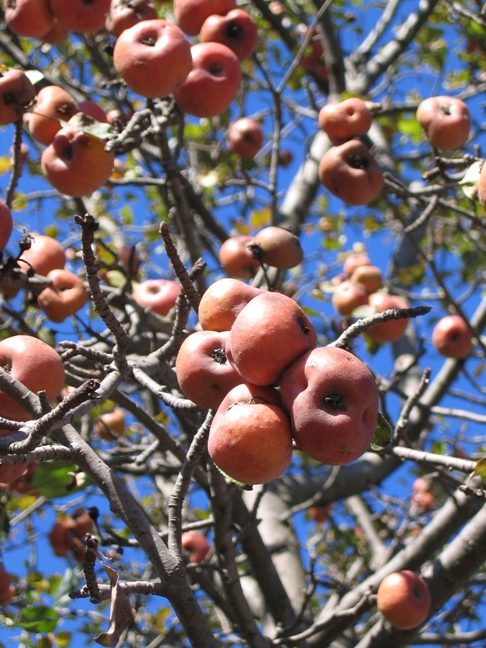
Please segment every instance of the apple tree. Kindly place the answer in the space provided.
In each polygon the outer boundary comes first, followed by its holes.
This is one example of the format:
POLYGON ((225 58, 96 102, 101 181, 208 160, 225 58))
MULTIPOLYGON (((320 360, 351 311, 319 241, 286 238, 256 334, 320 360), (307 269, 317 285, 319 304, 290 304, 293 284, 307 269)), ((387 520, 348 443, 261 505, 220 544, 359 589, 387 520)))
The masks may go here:
POLYGON ((484 645, 486 529, 484 446, 486 302, 484 298, 486 176, 483 172, 486 15, 479 0, 325 0, 71 0, 8 0, 2 4, 0 42, 0 247, 0 483, 0 643, 16 639, 21 646, 223 646, 323 648, 484 645))

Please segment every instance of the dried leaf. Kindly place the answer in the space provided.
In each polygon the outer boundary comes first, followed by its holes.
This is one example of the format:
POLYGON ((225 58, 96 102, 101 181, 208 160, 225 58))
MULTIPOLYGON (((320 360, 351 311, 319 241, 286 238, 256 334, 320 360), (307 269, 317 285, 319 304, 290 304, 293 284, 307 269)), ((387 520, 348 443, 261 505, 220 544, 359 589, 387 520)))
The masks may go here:
POLYGON ((108 631, 100 633, 95 639, 98 644, 108 647, 115 647, 118 643, 124 631, 128 628, 135 618, 135 612, 130 603, 128 597, 119 584, 119 577, 117 572, 107 564, 102 561, 101 562, 110 580, 111 589, 110 625, 108 631))

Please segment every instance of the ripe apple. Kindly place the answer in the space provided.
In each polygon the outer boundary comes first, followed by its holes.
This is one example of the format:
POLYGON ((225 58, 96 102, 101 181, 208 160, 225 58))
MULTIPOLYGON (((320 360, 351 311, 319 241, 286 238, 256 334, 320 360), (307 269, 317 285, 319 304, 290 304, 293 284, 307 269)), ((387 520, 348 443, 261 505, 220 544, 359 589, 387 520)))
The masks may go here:
POLYGON ((110 6, 111 0, 71 0, 67 3, 66 0, 49 0, 54 17, 70 31, 77 32, 94 32, 99 31, 104 28, 105 21, 105 17, 109 10, 110 6))
POLYGON ((223 44, 230 48, 236 55, 241 62, 252 55, 258 45, 258 29, 253 19, 247 12, 240 8, 229 11, 226 15, 211 14, 204 22, 200 31, 200 42, 218 42, 223 44))
POLYGON ((106 151, 104 142, 98 138, 79 129, 68 126, 59 130, 50 144, 43 152, 41 158, 41 166, 46 179, 60 192, 69 196, 78 197, 84 196, 97 190, 106 182, 111 175, 114 163, 114 153, 106 151))
POLYGON ((222 471, 235 480, 244 484, 261 484, 270 482, 282 475, 291 463, 292 455, 292 439, 289 419, 281 407, 278 392, 272 387, 259 387, 249 384, 241 384, 231 390, 223 400, 216 413, 211 426, 208 439, 208 452, 212 460, 222 471))
POLYGON ((151 0, 112 0, 105 22, 105 28, 113 35, 118 38, 123 31, 142 21, 156 19, 158 18, 157 12, 151 0))
POLYGON ((308 512, 309 518, 316 522, 317 524, 321 525, 329 519, 332 508, 332 504, 328 504, 324 506, 313 506, 309 507, 308 512))
POLYGON ((367 293, 371 294, 380 290, 383 286, 383 276, 381 270, 377 266, 369 265, 363 265, 357 267, 353 272, 350 281, 364 285, 367 293))
POLYGON ((180 348, 177 356, 175 365, 178 382, 185 396, 201 407, 209 409, 217 409, 225 396, 235 386, 243 382, 242 378, 233 366, 227 360, 225 349, 229 331, 220 332, 204 330, 194 332, 185 339, 180 348))
POLYGON ((13 593, 11 594, 12 587, 11 575, 4 567, 0 567, 0 605, 2 606, 7 604, 13 597, 13 593))
POLYGON ((145 308, 150 308, 153 312, 165 317, 175 305, 178 296, 180 292, 180 285, 174 281, 163 279, 150 279, 137 283, 133 283, 133 298, 139 305, 145 308))
POLYGON ((0 200, 0 252, 4 250, 10 238, 13 228, 13 221, 10 209, 3 200, 0 200))
MULTIPOLYGON (((0 466, 0 488, 5 488, 21 477, 27 472, 28 468, 28 463, 22 463, 20 464, 4 465, 0 466)), ((0 430, 0 438, 11 435, 13 431, 7 430, 0 430)))
POLYGON ((62 519, 57 519, 49 533, 48 539, 54 554, 59 557, 67 557, 69 553, 71 528, 71 525, 62 519))
POLYGON ((204 330, 221 331, 229 331, 237 316, 246 305, 256 296, 263 293, 263 290, 247 284, 237 279, 231 278, 223 278, 210 285, 202 295, 198 310, 198 314, 200 325, 204 330))
POLYGON ((70 520, 70 529, 72 533, 75 537, 82 538, 88 533, 92 532, 94 528, 94 523, 92 518, 88 511, 83 508, 81 508, 74 511, 71 516, 72 522, 70 520))
POLYGON ((63 269, 66 263, 66 254, 62 245, 53 237, 36 233, 32 233, 31 247, 22 253, 21 260, 24 260, 28 266, 32 267, 36 274, 47 276, 50 271, 57 269, 63 269))
POLYGON ((260 386, 271 385, 277 382, 287 367, 302 354, 316 346, 317 337, 314 327, 297 302, 282 293, 264 292, 252 299, 237 316, 231 328, 227 349, 227 358, 247 382, 260 386))
POLYGON ((56 45, 60 43, 66 39, 69 33, 67 27, 54 18, 53 24, 50 30, 39 39, 43 42, 52 45, 56 45))
POLYGON ((381 583, 377 592, 377 601, 378 609, 389 623, 396 628, 402 630, 408 630, 420 626, 426 619, 429 613, 431 604, 430 593, 427 583, 415 572, 408 570, 394 572, 386 576, 381 583))
POLYGON ((235 0, 174 0, 173 7, 175 21, 185 34, 192 36, 198 35, 204 22, 210 15, 215 14, 224 15, 236 8, 236 4, 235 0))
POLYGON ((439 353, 445 357, 457 359, 464 359, 471 353, 473 346, 471 331, 461 316, 457 315, 448 315, 438 321, 432 333, 432 343, 439 353))
POLYGON ((215 117, 227 110, 235 98, 240 87, 242 76, 239 60, 232 50, 219 43, 208 42, 195 44, 191 47, 192 57, 192 69, 183 84, 175 90, 174 96, 180 108, 189 114, 198 117, 215 117))
POLYGON ((206 558, 210 549, 210 545, 205 535, 199 532, 192 530, 185 532, 181 534, 181 545, 184 550, 190 552, 189 559, 191 563, 202 563, 206 558))
POLYGON ((56 323, 62 323, 66 318, 80 310, 85 305, 88 300, 88 292, 86 287, 82 278, 68 270, 64 269, 56 269, 48 272, 47 277, 52 283, 44 288, 37 298, 37 304, 40 309, 44 311, 49 320, 56 323))
POLYGON ((32 479, 38 467, 37 462, 31 461, 26 464, 24 473, 9 483, 11 491, 20 494, 24 494, 39 495, 39 493, 32 485, 32 479))
MULTIPOLYGON (((394 342, 401 338, 404 334, 409 322, 409 318, 404 318, 377 324, 367 331, 367 335, 373 340, 378 343, 394 342)), ((370 295, 368 301, 369 305, 375 309, 378 314, 389 309, 399 309, 408 308, 409 304, 404 298, 384 292, 377 292, 370 295)))
POLYGON ((253 159, 260 149, 263 143, 263 132, 260 123, 253 119, 248 117, 243 117, 229 124, 228 133, 227 131, 226 140, 228 148, 231 152, 243 159, 253 159))
POLYGON ((51 143, 55 135, 61 128, 60 120, 66 122, 79 111, 79 107, 77 103, 70 93, 59 86, 51 85, 44 87, 38 92, 35 105, 28 119, 28 129, 33 138, 38 142, 47 146, 51 143))
POLYGON ((381 169, 366 145, 360 140, 352 139, 338 146, 331 147, 323 156, 319 165, 319 177, 323 185, 334 195, 340 198, 347 204, 352 206, 368 204, 378 197, 383 186, 383 177, 381 169))
POLYGON ((222 244, 219 251, 219 259, 222 267, 232 278, 248 278, 252 277, 260 266, 260 262, 254 257, 250 249, 247 247, 248 243, 252 243, 254 239, 252 236, 243 235, 228 238, 222 244))
POLYGON ((368 131, 372 123, 372 116, 365 103, 361 98, 353 97, 338 103, 328 103, 320 110, 318 118, 321 129, 324 130, 333 144, 339 144, 356 137, 364 136, 368 131))
POLYGON ((131 90, 145 97, 152 98, 164 97, 170 94, 185 81, 192 69, 191 47, 183 32, 174 24, 162 19, 153 19, 140 22, 122 32, 116 41, 113 55, 115 68, 131 90))
POLYGON ((316 460, 329 465, 342 465, 350 463, 366 452, 374 435, 377 423, 379 394, 374 378, 364 363, 348 351, 335 347, 319 347, 299 357, 284 373, 281 382, 281 394, 283 404, 291 419, 293 437, 298 448, 316 460))
MULTIPOLYGON (((64 384, 65 376, 63 362, 55 350, 44 342, 30 335, 16 335, 0 340, 0 366, 9 372, 13 378, 19 381, 34 393, 44 390, 49 401, 54 401, 60 394, 64 384)), ((16 403, 4 393, 0 391, 0 416, 14 420, 21 421, 31 420, 31 416, 24 408, 16 403)))
POLYGON ((281 269, 287 269, 294 268, 302 262, 304 253, 299 239, 296 235, 281 227, 275 226, 267 226, 259 231, 254 238, 253 244, 259 248, 258 253, 260 253, 262 261, 267 265, 281 269))
POLYGON ((368 303, 368 294, 366 288, 363 284, 349 280, 345 280, 337 285, 332 295, 332 303, 337 313, 344 316, 350 316, 355 309, 365 305, 368 303))
POLYGON ((0 124, 9 124, 14 122, 24 113, 26 108, 35 97, 35 88, 27 76, 22 70, 14 69, 10 69, 4 72, 0 72, 0 124))
POLYGON ((343 271, 346 276, 350 279, 356 268, 365 265, 371 265, 371 262, 367 255, 362 253, 352 253, 344 259, 343 267, 343 271))
POLYGON ((52 27, 54 22, 54 18, 50 6, 49 0, 9 0, 4 3, 5 7, 5 20, 9 29, 15 34, 19 36, 33 38, 40 38, 47 34, 52 27))
POLYGON ((79 111, 90 117, 96 121, 104 123, 107 123, 107 116, 105 112, 101 106, 96 102, 90 99, 79 101, 78 108, 79 106, 79 111))
POLYGON ((419 476, 414 482, 412 486, 413 495, 410 503, 425 511, 432 509, 435 503, 435 499, 432 490, 432 485, 425 479, 419 476))
POLYGON ((123 436, 125 432, 125 414, 122 408, 116 407, 111 411, 106 412, 100 416, 95 426, 95 430, 100 437, 111 442, 114 438, 118 438, 123 436))
POLYGON ((430 143, 438 150, 447 152, 463 146, 468 138, 471 125, 471 119, 468 107, 461 99, 455 97, 441 96, 435 96, 422 101, 417 108, 416 116, 424 131, 430 143))

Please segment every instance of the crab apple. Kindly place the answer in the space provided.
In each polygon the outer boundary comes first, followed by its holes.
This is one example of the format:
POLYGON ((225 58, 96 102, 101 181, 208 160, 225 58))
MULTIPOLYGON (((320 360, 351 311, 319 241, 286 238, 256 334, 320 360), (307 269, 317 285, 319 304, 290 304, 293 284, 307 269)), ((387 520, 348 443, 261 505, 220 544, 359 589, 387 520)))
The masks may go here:
POLYGON ((13 226, 13 221, 10 209, 4 201, 0 199, 0 252, 4 250, 10 238, 12 232, 13 226))
POLYGON ((350 316, 355 309, 365 305, 368 303, 368 294, 366 288, 363 284, 355 282, 351 280, 345 280, 337 285, 332 295, 332 303, 337 313, 344 316, 350 316))
POLYGON ((52 45, 56 45, 62 42, 68 37, 69 31, 67 27, 54 18, 53 24, 50 30, 39 39, 43 42, 52 45))
POLYGON ((195 36, 200 33, 202 25, 209 16, 214 14, 223 15, 236 8, 236 0, 174 0, 173 6, 175 22, 182 30, 186 35, 195 36))
POLYGON ((287 367, 302 354, 315 347, 317 339, 314 327, 297 302, 282 293, 264 292, 250 301, 237 316, 231 328, 227 349, 227 357, 247 382, 257 385, 272 385, 277 382, 287 367))
POLYGON ((222 244, 219 251, 219 259, 222 267, 232 278, 248 278, 252 277, 260 266, 260 262, 254 257, 251 251, 246 245, 253 242, 254 237, 246 235, 227 238, 222 244))
POLYGON ((62 323, 68 317, 79 311, 85 305, 88 300, 88 292, 82 278, 70 271, 65 269, 56 269, 51 271, 47 275, 47 279, 51 280, 51 285, 46 286, 37 297, 37 304, 40 309, 43 310, 49 320, 56 323, 62 323))
POLYGON ((27 76, 22 70, 14 69, 10 69, 4 72, 0 72, 0 124, 9 124, 14 122, 25 112, 25 108, 31 103, 35 96, 35 88, 27 76))
POLYGON ((125 432, 125 414, 122 408, 116 407, 111 411, 106 412, 100 416, 95 426, 95 430, 100 437, 111 442, 114 438, 118 438, 123 436, 125 432))
POLYGON ((104 123, 108 123, 107 116, 105 112, 101 106, 96 102, 90 99, 79 102, 79 111, 90 117, 96 121, 104 123))
POLYGON ((51 143, 43 152, 41 158, 41 168, 46 178, 55 189, 64 194, 75 197, 85 196, 99 189, 108 179, 111 175, 114 163, 114 151, 106 151, 104 142, 98 138, 83 131, 68 126, 58 131, 51 143))
POLYGON ((31 461, 26 464, 24 473, 9 483, 11 491, 20 494, 26 494, 39 495, 39 492, 33 487, 32 482, 33 477, 38 467, 37 462, 31 461))
POLYGON ((54 138, 55 134, 61 129, 61 120, 66 122, 79 111, 79 107, 73 96, 67 91, 59 86, 53 85, 42 87, 38 92, 35 105, 28 119, 28 129, 32 137, 38 142, 46 146, 50 144, 54 138))
POLYGON ((350 278, 356 269, 361 266, 367 265, 371 265, 371 261, 367 255, 363 253, 351 253, 345 258, 343 265, 343 271, 346 276, 350 278))
POLYGON ((368 204, 378 197, 383 186, 383 177, 381 169, 366 145, 360 140, 352 139, 338 146, 333 146, 324 154, 319 165, 319 178, 323 185, 334 195, 338 197, 347 204, 353 206, 368 204))
POLYGON ((461 99, 455 97, 441 96, 435 96, 422 101, 417 108, 416 116, 424 131, 430 143, 438 150, 448 152, 463 146, 468 138, 471 125, 471 119, 468 107, 461 99))
POLYGON ((149 308, 155 313, 162 316, 166 316, 175 305, 178 296, 180 292, 180 285, 174 281, 163 279, 150 279, 137 283, 134 282, 133 295, 134 300, 141 306, 145 308, 149 308))
POLYGON ((206 558, 210 550, 210 545, 205 535, 199 532, 192 530, 182 533, 181 538, 181 543, 182 549, 190 552, 189 559, 191 563, 202 563, 206 558))
POLYGON ((291 463, 292 455, 292 438, 288 416, 281 407, 278 393, 273 387, 260 387, 249 384, 241 384, 229 392, 219 407, 212 422, 208 439, 208 453, 218 468, 234 480, 244 484, 261 484, 270 482, 282 475, 291 463))
POLYGON ((371 294, 380 290, 383 286, 383 276, 381 270, 377 266, 369 265, 364 265, 356 268, 351 277, 351 281, 359 283, 365 286, 367 293, 371 294))
POLYGON ((157 12, 151 0, 111 0, 110 8, 105 21, 105 27, 108 32, 118 38, 123 31, 142 21, 156 19, 158 18, 157 12))
POLYGON ((10 30, 15 34, 19 36, 31 38, 40 38, 49 32, 53 25, 54 19, 50 6, 49 0, 11 0, 5 1, 5 20, 10 30))
POLYGON ((326 133, 333 144, 337 144, 342 143, 356 137, 364 136, 368 131, 372 123, 372 116, 365 103, 361 98, 353 97, 338 103, 328 103, 320 110, 318 118, 319 124, 322 130, 326 133))
POLYGON ((225 15, 212 14, 204 22, 200 31, 200 42, 218 42, 223 44, 230 48, 236 55, 241 62, 252 55, 258 45, 258 29, 252 17, 242 9, 238 8, 230 11, 225 15))
POLYGON ((208 118, 218 116, 228 109, 236 96, 241 84, 242 74, 239 60, 232 50, 223 44, 210 42, 196 44, 191 47, 192 55, 192 68, 184 83, 175 90, 174 96, 181 110, 193 116, 208 118))
POLYGON ((364 363, 348 351, 335 347, 319 347, 301 356, 284 372, 281 382, 281 394, 284 407, 290 416, 293 437, 298 448, 316 460, 329 465, 343 465, 354 461, 367 451, 376 429, 378 413, 378 389, 371 373, 364 363))
POLYGON ((187 337, 182 344, 177 355, 175 368, 179 384, 185 396, 201 407, 209 409, 217 409, 225 396, 235 386, 243 382, 242 378, 236 370, 227 360, 225 349, 229 331, 220 332, 204 330, 194 332, 187 337))
POLYGON ((54 554, 59 557, 67 557, 69 552, 71 530, 70 525, 65 520, 57 519, 49 533, 48 539, 54 554))
POLYGON ((70 31, 77 32, 92 32, 99 31, 104 28, 106 15, 109 11, 111 0, 71 0, 67 3, 66 0, 49 0, 54 17, 70 31))
POLYGON ((165 97, 170 94, 185 81, 192 69, 192 56, 191 47, 183 32, 174 24, 162 19, 153 19, 140 22, 122 32, 116 41, 113 55, 115 68, 131 90, 147 98, 154 98, 165 97))
MULTIPOLYGON (((409 318, 400 318, 402 319, 393 320, 375 325, 367 331, 367 335, 374 341, 378 343, 394 342, 401 338, 404 334, 409 322, 409 318)), ((409 307, 408 303, 404 298, 384 292, 377 292, 370 295, 368 301, 369 305, 375 309, 378 314, 390 309, 404 309, 409 307)))
POLYGON ((438 321, 432 333, 432 343, 439 353, 445 357, 456 359, 465 359, 471 352, 473 347, 471 331, 462 317, 458 315, 448 315, 438 321))
MULTIPOLYGON (((44 342, 30 335, 15 335, 0 341, 0 366, 9 372, 13 378, 19 381, 34 393, 44 390, 49 401, 54 401, 60 394, 64 384, 65 376, 63 362, 55 350, 44 342)), ((0 416, 11 419, 21 421, 29 420, 31 416, 24 408, 16 403, 4 393, 0 391, 0 416)))
POLYGON ((253 244, 259 248, 258 252, 261 256, 262 261, 267 265, 281 269, 287 269, 294 268, 302 262, 303 258, 303 251, 299 237, 288 230, 277 226, 267 226, 259 231, 254 238, 253 244))
POLYGON ((415 572, 408 570, 390 573, 381 582, 377 592, 377 601, 378 609, 389 623, 394 627, 401 630, 409 630, 420 626, 427 618, 430 610, 431 600, 430 593, 427 583, 415 572))
MULTIPOLYGON (((0 488, 4 488, 11 484, 15 481, 21 477, 27 472, 28 468, 28 463, 19 463, 21 464, 1 465, 0 468, 0 488)), ((13 434, 12 430, 0 430, 0 438, 13 434)))
POLYGON ((264 291, 234 278, 223 278, 210 285, 202 295, 198 310, 199 321, 201 326, 204 330, 221 331, 229 331, 231 328, 237 316, 241 311, 251 300, 264 291))
POLYGON ((57 269, 63 269, 66 263, 66 254, 62 245, 53 237, 36 233, 31 233, 31 247, 23 252, 20 259, 26 262, 28 266, 32 267, 36 274, 47 276, 50 271, 57 269))
POLYGON ((242 159, 253 159, 260 149, 263 143, 263 133, 262 128, 259 122, 249 117, 243 117, 229 124, 228 131, 226 137, 227 146, 230 151, 242 159))
POLYGON ((0 605, 6 605, 13 598, 12 587, 11 575, 4 567, 0 567, 0 605))
POLYGON ((70 529, 72 533, 75 537, 80 538, 84 537, 87 533, 91 533, 94 528, 94 523, 92 518, 88 511, 83 508, 81 508, 74 511, 71 516, 72 522, 70 525, 70 529))

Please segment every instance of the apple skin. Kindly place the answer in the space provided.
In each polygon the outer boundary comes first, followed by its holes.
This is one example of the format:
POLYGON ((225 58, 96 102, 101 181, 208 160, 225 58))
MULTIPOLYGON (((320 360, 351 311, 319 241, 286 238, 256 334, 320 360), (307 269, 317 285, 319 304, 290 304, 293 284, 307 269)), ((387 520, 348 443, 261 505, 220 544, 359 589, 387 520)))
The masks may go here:
POLYGON ((363 265, 358 267, 357 267, 351 276, 351 281, 354 282, 360 283, 365 286, 366 292, 369 294, 375 293, 383 287, 383 276, 381 270, 377 266, 369 265, 363 265))
POLYGON ((13 228, 13 221, 10 209, 4 201, 0 199, 0 252, 4 250, 10 238, 13 228))
MULTIPOLYGON (((369 329, 366 334, 374 341, 378 343, 394 342, 401 338, 405 332, 409 322, 408 318, 400 319, 378 324, 369 329)), ((376 292, 369 296, 368 302, 371 307, 375 308, 378 314, 389 309, 393 309, 397 308, 401 309, 410 307, 408 303, 404 298, 384 292, 376 292)))
POLYGON ((64 194, 75 197, 81 197, 89 194, 100 188, 108 179, 111 175, 114 163, 114 153, 105 151, 105 143, 100 139, 82 131, 68 126, 59 130, 55 135, 51 143, 43 152, 41 156, 41 168, 46 178, 55 189, 64 194))
POLYGON ((420 509, 426 511, 430 510, 434 507, 435 499, 432 490, 432 485, 425 479, 419 476, 414 482, 412 488, 413 494, 411 498, 411 504, 414 505, 420 509))
POLYGON ((66 122, 79 111, 79 107, 75 100, 69 92, 58 86, 51 85, 43 87, 38 93, 33 111, 29 114, 28 123, 28 128, 30 133, 35 140, 43 145, 48 146, 53 140, 55 135, 61 128, 60 119, 66 122))
POLYGON ((158 18, 157 12, 151 0, 117 0, 112 0, 108 14, 105 21, 105 28, 113 35, 118 38, 123 31, 142 21, 156 19, 158 18))
POLYGON ((319 177, 323 185, 334 195, 338 197, 347 204, 353 206, 368 204, 378 197, 383 187, 383 177, 381 169, 366 145, 359 140, 353 139, 338 146, 333 146, 325 153, 319 164, 319 177))
POLYGON ((197 43, 191 47, 192 57, 192 69, 183 84, 175 90, 174 96, 181 110, 191 115, 202 118, 208 118, 218 116, 228 109, 238 93, 242 78, 242 74, 239 60, 232 50, 221 43, 197 43))
POLYGON ((210 545, 205 535, 199 532, 192 530, 182 533, 181 538, 181 543, 182 549, 190 552, 189 559, 191 563, 202 563, 206 558, 210 550, 210 545))
POLYGON ((357 268, 364 265, 371 265, 371 261, 367 255, 362 253, 352 253, 345 258, 343 265, 343 271, 345 275, 350 279, 352 275, 357 268))
POLYGON ((125 415, 124 410, 116 406, 112 411, 106 412, 99 417, 99 419, 95 425, 95 430, 99 436, 105 440, 110 441, 123 436, 125 432, 125 415))
POLYGON ((394 627, 401 630, 409 630, 418 627, 427 619, 430 610, 431 600, 430 593, 427 583, 415 572, 408 570, 391 573, 384 578, 377 591, 377 601, 378 609, 389 623, 394 627))
POLYGON ((267 265, 281 269, 290 269, 295 267, 302 262, 304 254, 299 238, 291 232, 281 227, 275 226, 267 226, 259 231, 254 238, 254 243, 259 246, 262 253, 262 260, 267 265))
MULTIPOLYGON (((12 377, 19 381, 34 393, 44 390, 49 401, 53 402, 61 393, 65 380, 64 366, 62 360, 54 349, 39 339, 28 335, 15 335, 0 341, 0 366, 7 369, 12 377)), ((4 393, 0 391, 0 416, 19 421, 26 421, 31 419, 30 415, 24 408, 17 404, 4 393)))
POLYGON ((54 18, 50 7, 49 0, 15 0, 15 3, 5 2, 5 20, 10 30, 15 34, 19 36, 31 38, 40 38, 47 34, 53 26, 54 18))
POLYGON ((227 238, 222 244, 219 251, 219 259, 222 267, 230 277, 237 278, 252 278, 260 266, 260 262, 255 258, 246 245, 254 241, 254 237, 246 235, 227 238))
POLYGON ((168 96, 185 81, 192 69, 192 56, 191 47, 183 32, 174 24, 162 19, 155 19, 142 21, 123 31, 116 41, 113 55, 115 68, 131 90, 147 98, 155 98, 168 96))
POLYGON ((69 30, 62 24, 58 20, 54 18, 53 24, 50 30, 39 39, 43 42, 52 45, 56 45, 60 43, 66 39, 69 34, 69 30))
POLYGON ((249 58, 256 48, 258 43, 258 29, 253 19, 247 12, 242 9, 233 9, 223 16, 216 14, 210 15, 203 24, 200 31, 200 42, 218 42, 223 44, 230 48, 236 55, 240 61, 249 58))
POLYGON ((0 567, 0 605, 4 605, 11 601, 11 597, 9 595, 12 585, 10 573, 3 567, 0 567))
MULTIPOLYGON (((36 274, 47 276, 48 273, 56 269, 63 269, 66 263, 66 255, 63 246, 55 238, 37 233, 32 233, 31 247, 23 252, 21 257, 25 262, 32 267, 36 274)), ((26 268, 26 264, 20 263, 21 267, 26 268)))
POLYGON ((68 270, 64 269, 57 269, 50 271, 46 276, 53 284, 45 287, 37 298, 37 304, 40 309, 44 311, 49 320, 56 323, 63 323, 67 317, 79 311, 88 301, 88 292, 82 278, 68 270))
POLYGON ((55 18, 70 31, 77 32, 94 32, 99 31, 104 28, 105 21, 105 17, 110 8, 111 0, 91 0, 87 3, 86 0, 71 0, 67 3, 66 0, 49 0, 51 8, 55 18))
POLYGON ((282 475, 291 463, 292 455, 292 439, 289 420, 280 403, 278 392, 272 387, 260 387, 249 384, 241 384, 229 392, 217 410, 210 429, 208 440, 208 452, 212 460, 222 471, 235 480, 244 484, 261 484, 270 482, 282 475))
POLYGON ((223 278, 212 283, 203 294, 198 309, 199 323, 204 330, 223 331, 229 331, 231 328, 237 316, 246 305, 256 296, 263 293, 264 291, 234 278, 223 278))
POLYGON ((4 72, 0 72, 0 124, 9 124, 14 122, 25 112, 25 108, 31 103, 35 96, 35 88, 29 79, 23 71, 18 69, 11 69, 4 72))
POLYGON ((300 356, 316 346, 317 338, 314 327, 297 302, 282 293, 264 292, 253 299, 241 310, 231 328, 227 349, 228 360, 234 366, 246 381, 255 385, 266 386, 275 384, 288 366, 300 356))
POLYGON ((163 279, 149 279, 138 283, 134 283, 133 294, 134 300, 141 306, 145 308, 149 308, 155 313, 162 316, 167 316, 170 311, 175 305, 178 296, 180 292, 180 285, 174 281, 163 279))
POLYGON ((440 319, 437 323, 432 334, 432 343, 442 356, 455 359, 465 359, 471 353, 473 346, 471 332, 463 318, 458 315, 449 315, 440 319))
POLYGON ((235 0, 174 0, 173 7, 175 21, 185 34, 192 36, 198 35, 205 20, 211 15, 215 14, 224 15, 236 8, 236 4, 235 0))
POLYGON ((364 136, 368 131, 372 123, 372 116, 365 103, 361 98, 353 97, 338 103, 328 103, 320 110, 318 118, 321 129, 326 133, 333 144, 339 144, 356 137, 364 136))
POLYGON ((319 347, 299 357, 284 373, 281 382, 281 394, 283 404, 291 419, 293 438, 298 448, 316 460, 329 465, 345 465, 355 460, 367 451, 376 429, 379 399, 378 389, 371 373, 364 363, 351 353, 336 347, 319 347))
POLYGON ((227 146, 230 151, 242 159, 253 159, 262 146, 264 137, 260 123, 253 119, 248 117, 243 117, 229 124, 228 131, 226 137, 227 146))
MULTIPOLYGON (((22 463, 20 464, 14 464, 10 465, 0 466, 0 488, 5 488, 21 477, 27 472, 28 468, 28 463, 22 463)), ((0 430, 0 438, 8 436, 14 433, 10 430, 0 430)))
POLYGON ((104 123, 108 123, 107 116, 105 112, 101 106, 96 102, 92 100, 88 99, 78 103, 79 111, 92 118, 96 121, 104 123))
POLYGON ((187 337, 182 344, 177 355, 175 367, 179 384, 185 396, 201 407, 209 409, 217 409, 228 392, 237 385, 243 382, 242 376, 227 361, 225 349, 229 331, 220 332, 204 330, 194 332, 187 337))
POLYGON ((332 303, 335 309, 340 315, 347 316, 351 315, 355 309, 368 303, 368 294, 364 285, 350 280, 345 280, 337 285, 332 295, 332 303))
POLYGON ((471 119, 468 107, 461 99, 455 97, 441 96, 435 96, 422 101, 417 108, 416 116, 424 131, 430 143, 438 150, 447 152, 461 147, 467 142, 471 125, 471 119))

